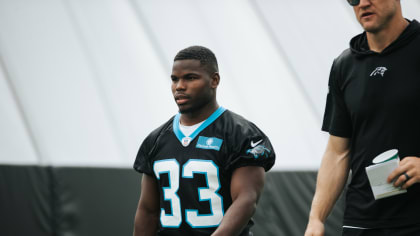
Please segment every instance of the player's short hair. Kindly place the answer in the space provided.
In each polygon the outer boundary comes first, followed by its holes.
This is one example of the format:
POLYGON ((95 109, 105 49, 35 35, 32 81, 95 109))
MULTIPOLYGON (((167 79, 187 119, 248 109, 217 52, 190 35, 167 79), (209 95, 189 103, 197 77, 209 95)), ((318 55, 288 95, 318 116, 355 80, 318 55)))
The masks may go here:
POLYGON ((178 60, 186 60, 191 59, 200 61, 201 66, 204 66, 209 73, 209 74, 213 74, 214 72, 218 72, 218 66, 216 57, 214 53, 209 49, 205 47, 201 46, 191 46, 182 50, 177 53, 174 59, 174 62, 178 60))

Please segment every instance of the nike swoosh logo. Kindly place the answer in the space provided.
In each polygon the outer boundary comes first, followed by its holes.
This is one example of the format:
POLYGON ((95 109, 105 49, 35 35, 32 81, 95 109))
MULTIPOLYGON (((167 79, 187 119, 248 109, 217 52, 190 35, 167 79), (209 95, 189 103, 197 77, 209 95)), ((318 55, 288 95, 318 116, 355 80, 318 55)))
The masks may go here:
POLYGON ((255 147, 256 146, 264 140, 262 139, 260 140, 259 141, 255 143, 252 141, 251 142, 251 147, 255 147))

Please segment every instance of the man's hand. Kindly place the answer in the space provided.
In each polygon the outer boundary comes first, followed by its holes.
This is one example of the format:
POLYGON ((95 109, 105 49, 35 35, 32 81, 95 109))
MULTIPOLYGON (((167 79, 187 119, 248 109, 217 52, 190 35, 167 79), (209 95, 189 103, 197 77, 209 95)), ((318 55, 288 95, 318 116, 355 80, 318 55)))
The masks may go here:
POLYGON ((410 156, 403 158, 400 162, 399 167, 394 170, 388 177, 387 181, 390 183, 394 180, 395 180, 394 185, 396 187, 402 186, 402 189, 406 189, 416 183, 420 183, 420 158, 418 157, 410 156))
POLYGON ((318 220, 309 220, 309 222, 306 229, 305 234, 304 236, 324 236, 325 230, 324 225, 325 224, 318 220))

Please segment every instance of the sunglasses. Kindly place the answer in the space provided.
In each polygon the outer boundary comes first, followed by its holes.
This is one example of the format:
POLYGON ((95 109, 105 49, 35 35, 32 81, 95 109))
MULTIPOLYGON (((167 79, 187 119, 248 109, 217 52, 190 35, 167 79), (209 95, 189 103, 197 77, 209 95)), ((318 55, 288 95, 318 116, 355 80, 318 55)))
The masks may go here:
POLYGON ((360 0, 347 0, 348 3, 352 6, 357 6, 360 2, 360 0))

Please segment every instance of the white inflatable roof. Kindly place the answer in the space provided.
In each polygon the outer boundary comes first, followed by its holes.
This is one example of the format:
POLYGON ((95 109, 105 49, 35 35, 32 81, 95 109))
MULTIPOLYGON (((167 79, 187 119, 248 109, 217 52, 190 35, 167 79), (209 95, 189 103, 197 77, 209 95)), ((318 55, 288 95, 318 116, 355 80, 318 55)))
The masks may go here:
MULTIPOLYGON (((192 45, 203 45, 213 50, 218 58, 221 77, 218 98, 219 104, 242 115, 257 124, 270 138, 277 154, 275 169, 317 169, 328 137, 320 129, 331 63, 348 45, 350 38, 361 31, 346 1, 326 0, 318 2, 309 0, 251 0, 247 1, 143 0, 122 1, 116 0, 63 1, 41 0, 35 2, 27 0, 0 1, 0 163, 72 166, 109 166, 128 167, 132 165, 139 146, 146 135, 177 112, 170 90, 170 73, 173 57, 179 50, 192 45)), ((420 1, 402 1, 405 17, 420 19, 420 1)))

